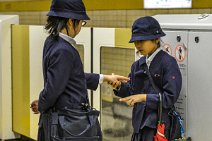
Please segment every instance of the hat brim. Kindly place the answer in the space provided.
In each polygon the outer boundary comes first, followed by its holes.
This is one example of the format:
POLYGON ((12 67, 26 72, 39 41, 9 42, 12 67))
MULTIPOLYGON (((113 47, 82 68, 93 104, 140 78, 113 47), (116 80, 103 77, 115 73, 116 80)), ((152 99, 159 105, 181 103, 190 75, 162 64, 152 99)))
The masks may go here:
POLYGON ((90 19, 86 13, 87 12, 76 12, 78 13, 70 12, 64 12, 56 11, 58 12, 53 11, 49 11, 47 15, 48 16, 60 17, 67 18, 75 19, 80 20, 90 20, 90 19))
POLYGON ((129 43, 132 43, 136 41, 140 41, 151 40, 159 38, 165 36, 166 35, 163 31, 163 33, 155 35, 144 35, 146 36, 138 35, 135 34, 134 36, 133 34, 130 40, 129 43))

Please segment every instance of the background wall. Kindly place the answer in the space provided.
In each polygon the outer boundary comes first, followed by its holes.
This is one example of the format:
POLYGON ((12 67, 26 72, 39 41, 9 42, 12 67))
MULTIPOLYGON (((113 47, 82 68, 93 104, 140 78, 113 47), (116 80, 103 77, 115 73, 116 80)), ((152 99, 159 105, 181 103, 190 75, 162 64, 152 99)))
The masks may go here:
MULTIPOLYGON (((100 10, 88 11, 88 15, 90 16, 91 20, 89 21, 88 22, 86 26, 93 27, 131 27, 133 21, 139 17, 144 16, 149 16, 159 14, 201 14, 205 13, 212 14, 212 8, 207 8, 209 9, 175 9, 155 10, 100 10)), ((35 25, 44 25, 46 21, 46 16, 47 12, 1 12, 1 14, 18 14, 20 19, 20 24, 35 25)))
MULTIPOLYGON (((86 26, 93 27, 131 27, 133 21, 139 17, 144 16, 149 16, 159 14, 199 14, 208 13, 208 14, 212 13, 212 0, 192 0, 192 9, 143 9, 143 0, 87 0, 83 0, 85 3, 89 15, 91 19, 86 26)), ((27 0, 23 1, 19 0, 0 0, 0 14, 18 14, 20 17, 20 24, 39 25, 44 25, 46 21, 46 15, 48 10, 50 6, 51 0, 27 0)))

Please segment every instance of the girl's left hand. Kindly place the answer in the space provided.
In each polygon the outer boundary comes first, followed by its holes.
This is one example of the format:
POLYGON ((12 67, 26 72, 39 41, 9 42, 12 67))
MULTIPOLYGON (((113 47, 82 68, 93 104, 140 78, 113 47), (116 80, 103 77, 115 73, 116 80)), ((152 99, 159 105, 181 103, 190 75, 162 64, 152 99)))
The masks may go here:
POLYGON ((146 94, 135 94, 137 95, 133 95, 123 98, 119 99, 119 101, 124 102, 128 103, 127 104, 127 105, 132 106, 136 105, 134 104, 140 102, 145 102, 146 100, 146 94))
POLYGON ((38 107, 38 100, 34 100, 31 104, 30 106, 31 110, 35 113, 33 114, 39 114, 38 107))

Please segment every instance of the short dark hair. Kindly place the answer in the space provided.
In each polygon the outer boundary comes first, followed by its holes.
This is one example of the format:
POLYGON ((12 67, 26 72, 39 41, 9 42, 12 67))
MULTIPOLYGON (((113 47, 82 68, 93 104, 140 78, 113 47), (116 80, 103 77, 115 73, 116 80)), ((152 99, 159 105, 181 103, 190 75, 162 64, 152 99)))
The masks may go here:
MULTIPOLYGON (((47 19, 47 24, 46 22, 45 28, 52 37, 58 37, 60 31, 64 28, 66 28, 67 32, 68 32, 67 28, 68 29, 67 25, 69 18, 57 17, 53 16, 49 16, 47 19)), ((73 25, 74 31, 76 27, 79 24, 80 20, 72 19, 73 25)))

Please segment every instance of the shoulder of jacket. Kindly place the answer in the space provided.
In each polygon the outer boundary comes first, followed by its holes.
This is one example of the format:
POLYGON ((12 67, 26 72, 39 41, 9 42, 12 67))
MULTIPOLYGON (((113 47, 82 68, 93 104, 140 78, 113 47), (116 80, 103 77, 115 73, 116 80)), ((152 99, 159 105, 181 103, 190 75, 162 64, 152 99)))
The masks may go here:
POLYGON ((138 63, 142 60, 143 62, 145 60, 145 56, 142 56, 142 57, 134 62, 133 62, 132 66, 134 66, 138 64, 140 64, 138 63))
POLYGON ((169 64, 173 64, 171 63, 176 62, 176 59, 172 56, 167 53, 168 52, 163 51, 162 56, 162 63, 165 63, 165 65, 169 64))

